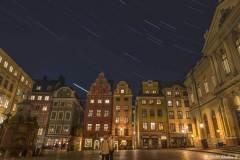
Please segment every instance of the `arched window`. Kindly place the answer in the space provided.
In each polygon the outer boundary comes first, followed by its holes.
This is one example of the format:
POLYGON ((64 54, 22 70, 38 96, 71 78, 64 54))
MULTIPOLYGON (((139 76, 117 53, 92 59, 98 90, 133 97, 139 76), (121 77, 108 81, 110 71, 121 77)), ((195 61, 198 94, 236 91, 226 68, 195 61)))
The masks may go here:
POLYGON ((203 119, 204 117, 204 123, 207 135, 207 137, 210 137, 210 131, 208 121, 206 114, 205 113, 203 119))
POLYGON ((216 138, 220 138, 220 131, 218 127, 216 115, 214 111, 212 111, 212 120, 215 133, 216 137, 216 138))

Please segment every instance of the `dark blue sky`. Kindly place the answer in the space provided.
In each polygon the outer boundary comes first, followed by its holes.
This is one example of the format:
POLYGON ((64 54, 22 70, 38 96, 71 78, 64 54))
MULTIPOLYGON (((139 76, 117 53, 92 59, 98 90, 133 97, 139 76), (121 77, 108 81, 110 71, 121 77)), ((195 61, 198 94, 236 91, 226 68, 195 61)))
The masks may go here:
POLYGON ((201 55, 201 50, 204 42, 203 35, 208 28, 218 0, 0 0, 0 44, 9 54, 19 64, 34 78, 39 78, 45 75, 52 78, 62 74, 66 77, 69 83, 76 82, 88 90, 90 84, 94 81, 98 73, 102 71, 106 74, 107 78, 115 81, 126 80, 135 90, 139 85, 140 81, 148 79, 167 81, 183 80, 186 74, 196 61, 201 55))

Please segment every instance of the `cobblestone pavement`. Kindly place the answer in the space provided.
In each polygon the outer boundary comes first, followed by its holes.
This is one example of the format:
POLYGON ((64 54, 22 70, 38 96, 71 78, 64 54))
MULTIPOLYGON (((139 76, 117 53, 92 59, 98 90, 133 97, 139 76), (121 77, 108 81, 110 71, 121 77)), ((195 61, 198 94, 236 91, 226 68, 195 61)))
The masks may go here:
MULTIPOLYGON (((213 160, 226 159, 224 160, 230 159, 234 159, 234 158, 208 153, 194 152, 190 151, 167 149, 165 150, 144 150, 124 151, 116 151, 114 154, 114 160, 213 160)), ((100 158, 98 152, 88 151, 84 151, 86 152, 70 152, 66 153, 62 152, 52 153, 48 153, 44 156, 36 158, 31 158, 31 160, 100 160, 100 158)))

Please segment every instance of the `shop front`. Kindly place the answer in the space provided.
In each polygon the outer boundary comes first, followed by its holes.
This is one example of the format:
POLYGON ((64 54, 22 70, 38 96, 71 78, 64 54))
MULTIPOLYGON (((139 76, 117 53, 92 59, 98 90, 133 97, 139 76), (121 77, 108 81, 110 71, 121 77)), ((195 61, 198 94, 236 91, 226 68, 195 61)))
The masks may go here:
POLYGON ((167 142, 167 136, 161 135, 163 136, 159 135, 161 136, 142 136, 142 148, 145 149, 159 149, 166 148, 168 147, 167 142))

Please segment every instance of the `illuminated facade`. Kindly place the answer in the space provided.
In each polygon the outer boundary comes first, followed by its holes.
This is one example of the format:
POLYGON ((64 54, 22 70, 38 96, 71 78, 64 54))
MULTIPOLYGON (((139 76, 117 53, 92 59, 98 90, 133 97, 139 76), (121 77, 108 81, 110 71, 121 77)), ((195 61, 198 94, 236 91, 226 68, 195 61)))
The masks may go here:
POLYGON ((203 50, 204 56, 188 74, 186 78, 185 83, 188 89, 190 104, 190 108, 194 126, 194 133, 196 141, 196 145, 201 146, 203 141, 207 141, 209 146, 215 146, 216 144, 223 143, 227 145, 238 145, 240 136, 240 73, 240 22, 240 4, 239 0, 222 0, 217 7, 209 30, 205 35, 205 39, 206 41, 203 50))
POLYGON ((30 99, 31 103, 33 106, 31 109, 31 114, 32 116, 37 118, 37 122, 39 127, 37 135, 36 147, 40 149, 44 147, 44 143, 46 140, 45 138, 49 121, 49 116, 51 112, 52 108, 53 100, 53 95, 54 91, 64 85, 64 81, 63 77, 59 77, 59 79, 57 80, 48 80, 46 76, 42 79, 38 80, 33 80, 35 81, 31 95, 29 95, 29 101, 30 99))
POLYGON ((112 132, 112 136, 114 137, 115 141, 115 148, 122 149, 132 149, 134 144, 133 139, 133 130, 132 121, 133 116, 132 109, 133 109, 132 104, 132 96, 133 98, 132 92, 128 85, 125 81, 121 81, 117 84, 113 97, 113 113, 112 132))
POLYGON ((31 92, 32 88, 33 82, 32 78, 9 56, 7 54, 4 50, 0 48, 0 123, 1 123, 6 119, 7 115, 11 115, 15 114, 16 110, 16 104, 27 98, 27 95, 31 92))
POLYGON ((168 147, 168 128, 167 115, 166 104, 165 99, 160 89, 159 82, 155 81, 143 81, 142 84, 140 95, 136 97, 136 128, 137 144, 137 148, 151 149, 166 148, 168 147))
POLYGON ((86 106, 85 104, 84 121, 84 149, 89 150, 93 149, 97 151, 100 147, 100 142, 103 137, 111 135, 112 127, 112 93, 110 84, 108 82, 103 73, 100 73, 98 77, 95 82, 91 85, 90 90, 87 95, 86 106))
POLYGON ((164 87, 163 91, 166 99, 168 116, 169 133, 169 139, 170 139, 169 143, 169 147, 176 147, 193 146, 194 144, 192 131, 193 133, 192 125, 192 121, 190 115, 188 96, 186 88, 181 85, 177 84, 174 84, 164 87))
POLYGON ((72 88, 65 86, 63 86, 56 90, 53 95, 52 100, 52 106, 51 113, 49 117, 49 122, 46 137, 45 145, 49 148, 53 148, 65 150, 81 150, 82 146, 82 123, 83 109, 80 104, 75 92, 72 88))

